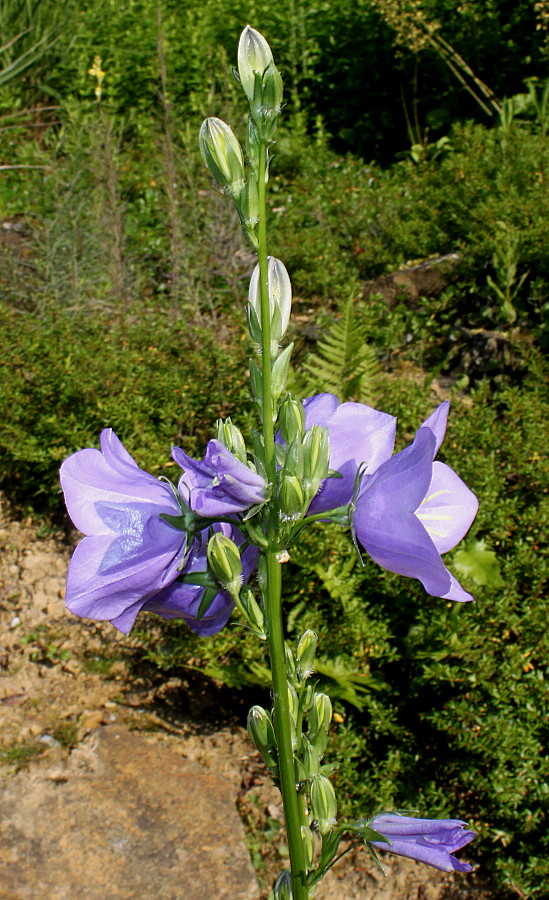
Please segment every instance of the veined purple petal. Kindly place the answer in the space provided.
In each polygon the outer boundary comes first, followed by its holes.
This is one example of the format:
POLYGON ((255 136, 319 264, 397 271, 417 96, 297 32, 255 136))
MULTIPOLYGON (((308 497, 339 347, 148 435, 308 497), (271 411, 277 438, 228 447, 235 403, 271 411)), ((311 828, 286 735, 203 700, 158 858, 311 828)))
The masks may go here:
POLYGON ((432 478, 426 495, 416 510, 416 515, 428 532, 439 553, 444 553, 452 549, 462 539, 469 529, 476 515, 478 508, 478 501, 476 497, 453 470, 443 463, 434 462, 432 469, 432 478))
POLYGON ((441 820, 419 819, 391 814, 377 816, 370 823, 372 828, 390 840, 390 844, 372 841, 372 845, 376 848, 419 861, 443 871, 471 872, 472 868, 469 864, 460 862, 452 854, 467 844, 475 837, 475 833, 464 829, 465 823, 459 820, 441 820))
POLYGON ((184 469, 179 484, 179 489, 182 495, 187 497, 192 509, 205 517, 213 517, 237 513, 263 501, 265 494, 265 482, 263 478, 239 460, 219 441, 213 440, 208 443, 205 458, 201 461, 194 460, 178 448, 173 448, 172 453, 173 459, 184 469))
POLYGON ((356 474, 360 465, 365 464, 367 473, 371 474, 392 455, 396 428, 396 418, 360 403, 348 402, 339 405, 336 397, 331 394, 321 394, 303 401, 306 414, 306 429, 316 424, 327 428, 330 442, 330 468, 340 474, 341 478, 326 479, 309 507, 308 514, 316 514, 349 503, 352 498, 356 474))
POLYGON ((436 442, 434 457, 438 453, 446 432, 447 422, 450 405, 449 401, 443 401, 437 408, 425 421, 420 428, 428 428, 435 434, 436 442))

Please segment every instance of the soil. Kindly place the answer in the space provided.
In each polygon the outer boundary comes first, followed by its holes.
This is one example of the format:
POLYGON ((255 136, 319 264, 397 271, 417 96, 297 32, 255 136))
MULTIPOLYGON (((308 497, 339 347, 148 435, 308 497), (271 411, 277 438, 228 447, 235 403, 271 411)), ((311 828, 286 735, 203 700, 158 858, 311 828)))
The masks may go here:
MULTIPOLYGON (((0 496, 0 789, 14 780, 28 779, 27 794, 37 788, 36 772, 51 778, 84 752, 103 725, 139 731, 142 738, 222 776, 229 784, 246 831, 248 848, 259 879, 261 898, 266 898, 274 876, 287 864, 282 825, 281 801, 246 734, 240 710, 229 712, 227 691, 211 682, 161 675, 144 662, 137 639, 121 635, 109 624, 81 620, 66 611, 63 600, 66 569, 75 540, 57 533, 42 533, 31 520, 17 521, 0 496)), ((383 860, 388 878, 375 868, 364 849, 350 852, 318 887, 318 900, 489 900, 477 876, 456 878, 385 854, 383 860)))

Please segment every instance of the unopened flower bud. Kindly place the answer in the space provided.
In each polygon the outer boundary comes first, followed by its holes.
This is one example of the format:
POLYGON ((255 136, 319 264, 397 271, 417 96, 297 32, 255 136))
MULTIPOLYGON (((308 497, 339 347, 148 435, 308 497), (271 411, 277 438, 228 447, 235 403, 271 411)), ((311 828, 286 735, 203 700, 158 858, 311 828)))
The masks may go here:
POLYGON ((265 765, 272 771, 277 771, 277 761, 276 738, 271 718, 268 712, 259 706, 253 706, 248 713, 247 727, 250 738, 261 754, 265 765))
POLYGON ((279 503, 281 515, 287 520, 296 520, 300 518, 304 511, 304 497, 300 479, 296 476, 287 475, 282 477, 279 489, 279 503))
POLYGON ((280 407, 279 418, 280 431, 284 440, 288 445, 292 443, 296 437, 302 438, 305 430, 305 410, 303 404, 288 394, 282 402, 280 407))
POLYGON ((314 860, 315 846, 314 836, 309 827, 302 825, 301 828, 301 837, 304 850, 306 867, 308 870, 312 868, 313 860, 314 860))
POLYGON ((302 440, 297 436, 287 449, 284 460, 283 475, 294 475, 302 479, 304 470, 302 440))
POLYGON ((291 874, 288 870, 284 870, 279 876, 274 887, 273 900, 293 900, 292 885, 292 881, 291 874))
POLYGON ((309 741, 306 736, 302 736, 302 761, 306 774, 308 780, 320 775, 320 770, 321 764, 319 751, 309 741))
POLYGON ((229 417, 225 420, 218 420, 217 425, 217 439, 226 446, 231 452, 235 456, 243 463, 247 465, 247 452, 245 443, 241 431, 232 422, 229 417))
POLYGON ((327 834, 336 823, 337 803, 334 789, 330 781, 325 776, 319 775, 312 780, 310 794, 311 811, 314 818, 316 820, 318 829, 321 834, 327 834))
MULTIPOLYGON (((289 374, 291 355, 294 345, 292 341, 275 360, 272 368, 271 377, 272 394, 275 404, 285 391, 289 374)), ((278 349, 277 342, 271 342, 271 347, 272 355, 275 356, 278 349)))
POLYGON ((262 609, 257 601, 251 588, 247 584, 241 588, 240 595, 240 605, 247 621, 254 633, 263 639, 266 639, 264 628, 264 617, 262 609))
POLYGON ((235 198, 239 197, 244 187, 244 163, 242 151, 239 142, 228 125, 218 118, 212 117, 205 120, 201 127, 199 135, 199 146, 204 161, 217 183, 235 198))
POLYGON ((299 638, 296 657, 297 659, 297 669, 301 679, 306 679, 314 672, 314 664, 318 640, 317 634, 313 631, 309 629, 299 638))
MULTIPOLYGON (((269 306, 271 322, 271 340, 279 342, 287 330, 291 310, 292 294, 291 284, 288 273, 283 263, 275 257, 269 257, 267 271, 269 306)), ((249 302, 254 308, 258 318, 261 323, 260 268, 257 264, 252 274, 249 289, 249 302)))
POLYGON ((329 463, 330 447, 327 429, 320 426, 312 426, 306 433, 303 441, 304 457, 304 482, 305 494, 309 504, 317 492, 321 482, 327 477, 329 470, 329 463))
POLYGON ((314 696, 308 719, 308 736, 310 741, 318 750, 321 755, 324 752, 327 741, 328 730, 331 722, 332 714, 332 705, 329 697, 325 694, 317 692, 314 696))
POLYGON ((217 532, 209 539, 207 550, 208 564, 222 585, 229 593, 238 595, 240 590, 243 569, 239 549, 232 540, 221 532, 217 532))
POLYGON ((273 62, 273 55, 269 45, 263 36, 257 31, 248 25, 243 31, 240 37, 238 51, 238 73, 244 90, 249 101, 252 102, 254 98, 255 82, 255 72, 262 77, 269 64, 273 62))

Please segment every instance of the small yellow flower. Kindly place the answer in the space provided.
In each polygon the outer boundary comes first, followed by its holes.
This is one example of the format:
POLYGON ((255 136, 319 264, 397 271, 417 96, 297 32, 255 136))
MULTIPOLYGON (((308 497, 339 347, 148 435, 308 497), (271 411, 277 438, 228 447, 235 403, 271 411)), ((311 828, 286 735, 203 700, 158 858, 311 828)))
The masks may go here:
POLYGON ((106 73, 102 70, 101 65, 102 61, 100 55, 95 55, 92 67, 88 71, 88 73, 97 79, 97 84, 95 88, 95 95, 98 101, 101 99, 102 91, 102 83, 106 73))

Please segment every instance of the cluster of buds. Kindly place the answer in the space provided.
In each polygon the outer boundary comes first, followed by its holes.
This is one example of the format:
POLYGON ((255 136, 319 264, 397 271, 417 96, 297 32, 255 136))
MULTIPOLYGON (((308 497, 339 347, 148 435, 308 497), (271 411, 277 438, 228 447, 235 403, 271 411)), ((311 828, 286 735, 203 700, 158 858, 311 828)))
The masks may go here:
POLYGON ((302 404, 289 395, 281 402, 279 419, 281 435, 286 445, 279 482, 279 505, 281 518, 286 521, 295 522, 302 518, 316 495, 322 482, 329 476, 330 443, 327 429, 319 425, 314 425, 305 431, 305 418, 302 404))
POLYGON ((199 142, 201 153, 205 163, 219 187, 233 199, 244 231, 254 248, 258 248, 257 226, 259 221, 259 180, 268 178, 268 150, 274 139, 281 107, 283 91, 281 77, 274 63, 270 47, 260 33, 247 25, 240 38, 238 54, 238 77, 249 101, 250 112, 244 153, 240 144, 230 127, 218 118, 207 118, 200 129, 199 142))

